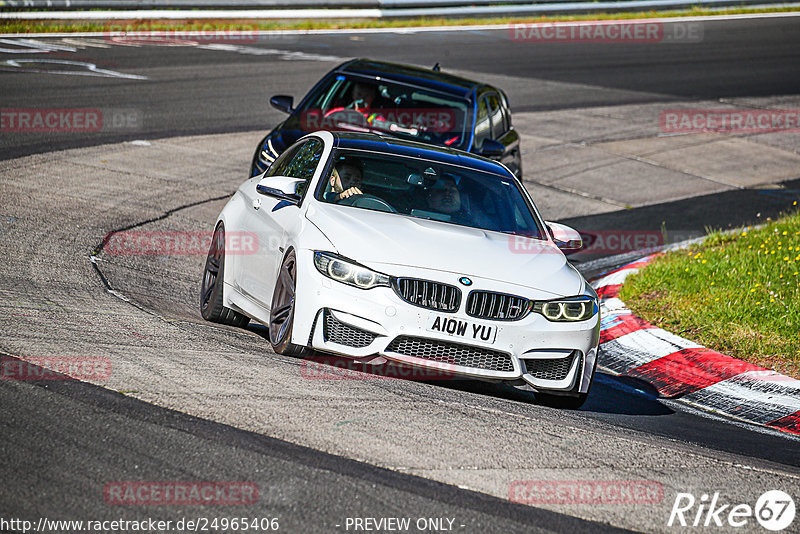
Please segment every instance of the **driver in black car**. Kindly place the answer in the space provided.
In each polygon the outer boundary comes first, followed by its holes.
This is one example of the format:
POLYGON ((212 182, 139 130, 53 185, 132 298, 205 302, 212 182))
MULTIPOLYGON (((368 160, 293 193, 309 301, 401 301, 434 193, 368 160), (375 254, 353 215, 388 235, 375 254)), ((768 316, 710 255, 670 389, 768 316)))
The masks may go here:
POLYGON ((376 87, 372 84, 364 82, 355 82, 351 90, 351 94, 352 102, 346 107, 361 111, 365 111, 369 109, 376 97, 378 91, 376 87))
POLYGON ((333 201, 340 201, 355 195, 362 195, 363 193, 360 188, 362 187, 363 171, 362 173, 360 162, 352 159, 346 159, 336 163, 330 178, 329 185, 330 189, 325 195, 326 200, 333 201))

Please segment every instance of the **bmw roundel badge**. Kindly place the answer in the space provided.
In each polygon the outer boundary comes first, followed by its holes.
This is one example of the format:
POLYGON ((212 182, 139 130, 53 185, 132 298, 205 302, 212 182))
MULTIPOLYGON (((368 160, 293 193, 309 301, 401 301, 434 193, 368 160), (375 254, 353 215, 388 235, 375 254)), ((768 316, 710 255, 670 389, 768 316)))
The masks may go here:
POLYGON ((470 278, 466 277, 461 277, 459 280, 460 283, 466 286, 471 286, 473 282, 472 281, 470 278))

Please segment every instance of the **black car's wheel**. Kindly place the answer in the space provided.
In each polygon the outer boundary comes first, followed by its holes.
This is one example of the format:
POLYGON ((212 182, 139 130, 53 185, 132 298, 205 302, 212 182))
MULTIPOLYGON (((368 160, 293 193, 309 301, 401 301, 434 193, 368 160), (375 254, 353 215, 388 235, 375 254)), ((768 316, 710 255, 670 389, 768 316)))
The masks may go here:
POLYGON ((240 327, 247 325, 249 321, 247 317, 228 308, 223 305, 224 268, 225 258, 225 235, 224 228, 221 223, 216 229, 213 235, 204 270, 200 296, 200 309, 202 317, 209 321, 240 327))
POLYGON ((302 356, 312 353, 311 349, 291 343, 295 306, 296 280, 297 271, 296 255, 294 250, 290 250, 283 261, 276 282, 272 300, 269 330, 270 341, 275 353, 296 356, 302 356))

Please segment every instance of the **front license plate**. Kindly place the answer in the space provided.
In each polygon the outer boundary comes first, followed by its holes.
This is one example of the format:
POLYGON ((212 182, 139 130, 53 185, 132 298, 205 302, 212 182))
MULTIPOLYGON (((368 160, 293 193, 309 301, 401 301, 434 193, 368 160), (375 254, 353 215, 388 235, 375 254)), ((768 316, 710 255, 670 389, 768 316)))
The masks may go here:
POLYGON ((442 333, 453 337, 489 343, 494 343, 497 333, 497 326, 473 322, 454 317, 449 317, 436 314, 431 314, 428 319, 427 327, 427 331, 442 333))

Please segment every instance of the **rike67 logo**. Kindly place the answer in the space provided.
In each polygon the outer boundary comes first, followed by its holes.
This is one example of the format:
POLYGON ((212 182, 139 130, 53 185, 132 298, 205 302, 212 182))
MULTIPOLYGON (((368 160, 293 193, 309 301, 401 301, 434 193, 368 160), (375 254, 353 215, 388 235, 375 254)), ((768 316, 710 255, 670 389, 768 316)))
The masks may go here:
POLYGON ((717 491, 712 495, 702 494, 699 500, 692 493, 677 493, 670 515, 666 526, 699 527, 719 527, 730 528, 753 527, 753 518, 762 527, 770 531, 781 531, 790 526, 794 520, 796 512, 795 503, 790 495, 780 490, 770 490, 760 496, 754 506, 744 503, 737 504, 725 503, 717 491))

